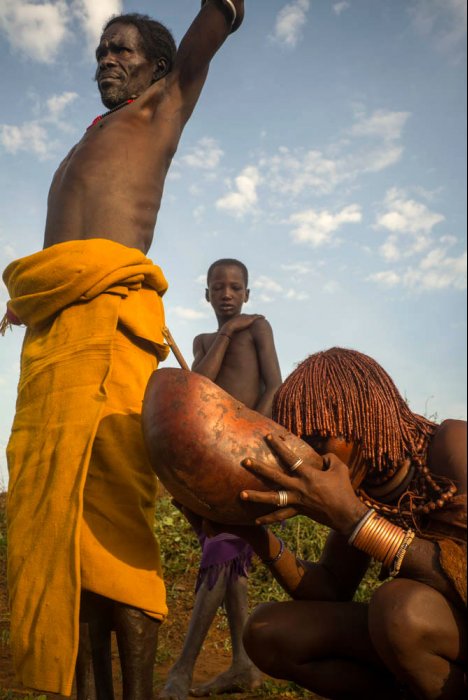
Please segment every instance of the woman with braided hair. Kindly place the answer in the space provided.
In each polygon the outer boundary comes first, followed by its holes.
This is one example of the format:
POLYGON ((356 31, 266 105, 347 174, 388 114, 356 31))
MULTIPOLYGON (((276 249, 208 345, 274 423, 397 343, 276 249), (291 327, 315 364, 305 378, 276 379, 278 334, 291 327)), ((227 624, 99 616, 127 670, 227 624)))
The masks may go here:
POLYGON ((371 358, 357 351, 335 348, 309 356, 286 380, 275 397, 273 418, 306 441, 324 458, 322 472, 293 454, 280 439, 267 436, 268 443, 286 468, 281 473, 248 457, 242 464, 275 485, 278 490, 266 492, 242 491, 241 499, 272 504, 273 512, 257 520, 257 525, 233 529, 249 542, 293 600, 259 605, 249 620, 244 637, 245 647, 257 667, 275 677, 288 679, 327 698, 370 699, 422 698, 427 700, 460 698, 466 681, 467 643, 465 615, 466 593, 466 422, 449 419, 438 425, 412 412, 383 368, 371 358), (301 513, 331 528, 323 553, 317 563, 300 562, 266 526, 301 513), (382 562, 381 583, 367 604, 353 602, 353 596, 372 559, 382 562))

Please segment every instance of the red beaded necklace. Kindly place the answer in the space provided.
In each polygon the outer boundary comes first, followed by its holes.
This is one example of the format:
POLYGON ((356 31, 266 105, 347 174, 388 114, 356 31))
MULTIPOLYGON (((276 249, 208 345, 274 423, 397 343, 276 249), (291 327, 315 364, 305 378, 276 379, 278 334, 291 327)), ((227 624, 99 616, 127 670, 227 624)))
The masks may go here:
POLYGON ((101 115, 97 116, 93 121, 88 127, 87 129, 91 128, 96 124, 111 114, 115 112, 129 104, 133 103, 136 100, 132 99, 129 99, 124 102, 109 110, 101 115))

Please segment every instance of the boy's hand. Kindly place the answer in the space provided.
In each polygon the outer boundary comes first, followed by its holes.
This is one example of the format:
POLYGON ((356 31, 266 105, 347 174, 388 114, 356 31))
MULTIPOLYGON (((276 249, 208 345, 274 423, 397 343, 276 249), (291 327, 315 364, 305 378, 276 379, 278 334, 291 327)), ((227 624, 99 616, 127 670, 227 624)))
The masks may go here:
POLYGON ((260 319, 264 319, 264 315, 254 314, 239 314, 239 315, 228 321, 221 327, 220 332, 229 336, 232 336, 234 333, 245 330, 251 326, 256 321, 260 319))

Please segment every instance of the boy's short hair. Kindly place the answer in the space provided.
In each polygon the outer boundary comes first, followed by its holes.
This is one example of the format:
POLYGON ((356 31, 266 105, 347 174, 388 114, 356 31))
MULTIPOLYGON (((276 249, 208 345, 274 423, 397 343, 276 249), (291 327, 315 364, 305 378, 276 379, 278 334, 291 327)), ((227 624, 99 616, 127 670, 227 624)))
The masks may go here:
POLYGON ((215 268, 219 266, 237 266, 241 271, 244 278, 245 286, 247 289, 248 285, 248 271, 246 265, 240 261, 236 259, 227 258, 225 259, 220 259, 216 261, 211 264, 208 270, 207 277, 207 285, 209 286, 211 276, 215 268))

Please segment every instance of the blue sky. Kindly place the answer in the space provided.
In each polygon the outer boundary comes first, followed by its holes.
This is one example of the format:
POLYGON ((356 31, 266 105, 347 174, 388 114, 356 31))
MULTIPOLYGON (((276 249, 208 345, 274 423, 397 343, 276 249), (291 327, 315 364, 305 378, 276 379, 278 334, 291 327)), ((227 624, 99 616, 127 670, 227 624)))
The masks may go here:
MULTIPOLYGON (((229 38, 213 62, 202 97, 186 129, 169 174, 150 258, 162 266, 171 285, 166 297, 167 323, 187 359, 191 361, 193 336, 216 329, 214 315, 204 299, 205 274, 210 262, 223 256, 243 259, 250 271, 251 300, 244 311, 264 314, 272 324, 283 377, 310 353, 335 345, 355 348, 375 357, 389 372, 415 412, 466 419, 466 0, 246 0, 246 21, 238 33, 229 38)), ((41 248, 48 188, 55 168, 94 117, 103 111, 93 79, 93 50, 105 19, 120 10, 145 12, 167 24, 179 42, 198 9, 198 0, 130 1, 112 0, 51 0, 47 2, 0 0, 0 51, 3 97, 0 118, 0 267, 41 248)), ((0 446, 6 445, 13 415, 23 330, 16 328, 0 340, 0 446)), ((4 454, 0 458, 0 481, 7 482, 4 454)), ((4 306, 8 293, 0 286, 0 305, 4 306)))

